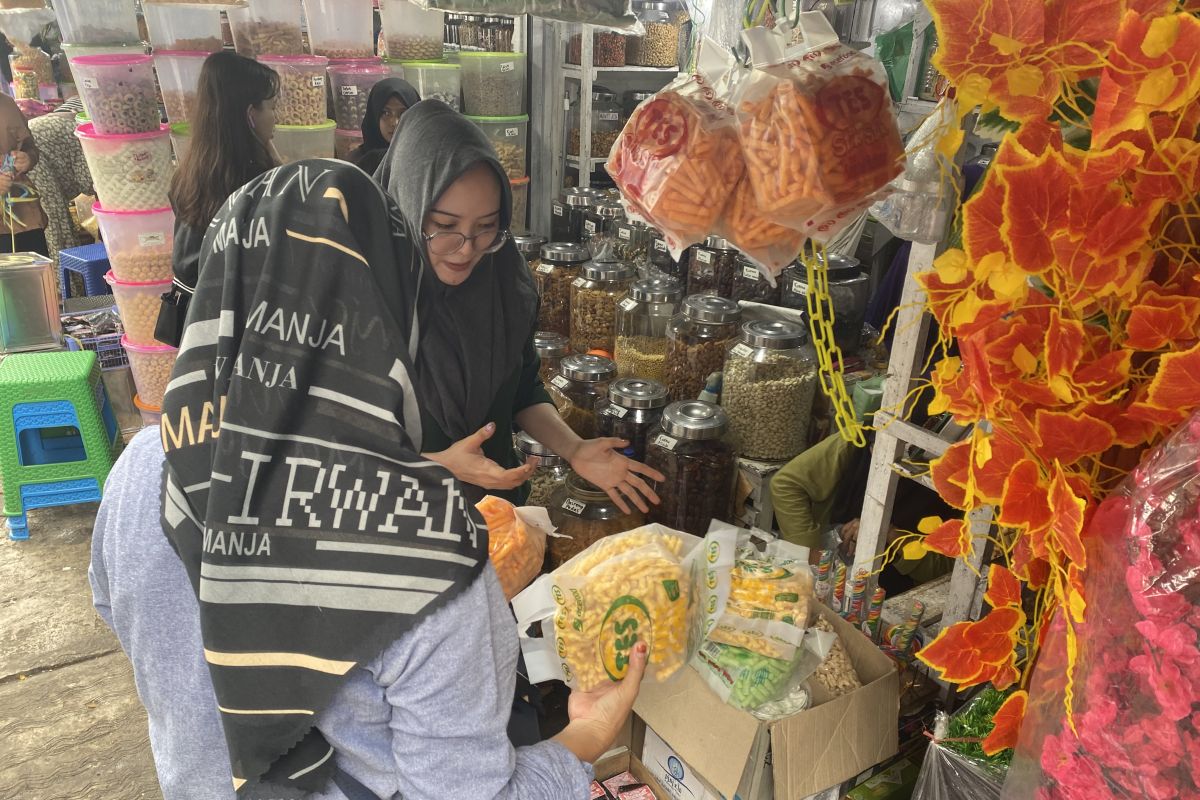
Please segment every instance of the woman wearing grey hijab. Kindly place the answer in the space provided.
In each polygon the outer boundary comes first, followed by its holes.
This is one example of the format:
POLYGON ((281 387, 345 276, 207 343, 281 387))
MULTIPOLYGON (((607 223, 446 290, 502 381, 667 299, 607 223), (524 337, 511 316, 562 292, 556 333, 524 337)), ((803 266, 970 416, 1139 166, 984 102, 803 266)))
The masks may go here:
POLYGON ((510 184, 486 136, 473 124, 441 101, 426 100, 411 108, 402 118, 376 178, 397 202, 411 243, 412 262, 400 265, 404 290, 415 306, 418 329, 411 344, 421 389, 422 454, 446 467, 465 485, 472 502, 490 492, 521 503, 533 465, 519 465, 510 442, 514 424, 569 461, 576 473, 607 492, 626 513, 631 503, 644 511, 659 499, 643 476, 662 481, 663 475, 614 451, 629 444, 617 438, 581 439, 561 419, 538 377, 539 359, 533 345, 538 298, 531 274, 508 234, 512 204, 510 184))

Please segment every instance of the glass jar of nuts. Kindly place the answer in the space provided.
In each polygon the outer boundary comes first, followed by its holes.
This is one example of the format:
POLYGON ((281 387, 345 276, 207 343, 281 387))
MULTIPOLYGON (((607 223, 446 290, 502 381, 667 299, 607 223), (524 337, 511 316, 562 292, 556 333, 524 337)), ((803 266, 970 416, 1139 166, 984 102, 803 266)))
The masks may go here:
POLYGON ((632 530, 643 524, 644 518, 635 508, 631 514, 622 513, 607 493, 574 473, 553 496, 549 509, 551 521, 561 536, 551 537, 548 547, 550 568, 555 569, 599 540, 607 536, 632 530))
POLYGON ((593 259, 599 261, 615 261, 619 260, 616 254, 617 226, 624 217, 624 210, 620 203, 606 201, 589 207, 584 215, 582 236, 583 242, 588 247, 593 259))
POLYGON ((704 536, 712 519, 728 520, 731 514, 737 470, 734 449, 726 440, 728 416, 721 407, 698 400, 671 403, 664 411, 660 425, 651 432, 646 455, 646 464, 662 473, 666 478, 657 486, 661 503, 650 508, 649 521, 696 535, 704 536))
POLYGON ((626 297, 619 301, 617 308, 617 329, 614 358, 621 378, 633 377, 664 381, 668 326, 679 310, 683 295, 682 285, 672 277, 645 278, 634 283, 626 297))
POLYGON ((732 283, 738 252, 731 243, 719 236, 708 236, 704 244, 694 246, 690 251, 687 291, 689 295, 700 294, 714 294, 724 297, 732 297, 732 283))
POLYGON ((691 295, 683 302, 683 312, 672 319, 667 328, 667 349, 665 359, 665 380, 672 397, 677 400, 694 400, 706 386, 711 375, 722 371, 727 347, 738 334, 740 310, 736 301, 711 295, 691 295))
POLYGON ((558 333, 546 331, 539 331, 534 334, 534 346, 540 360, 539 376, 544 384, 548 384, 558 375, 561 360, 570 353, 568 340, 566 336, 558 333))
POLYGON ((530 268, 535 274, 541 261, 540 257, 541 247, 547 243, 546 237, 535 234, 513 234, 512 240, 530 268))
POLYGON ((633 65, 664 68, 677 66, 679 62, 680 25, 677 19, 682 10, 677 8, 678 3, 660 2, 634 2, 634 10, 642 24, 644 31, 643 35, 629 37, 625 52, 626 63, 633 65))
POLYGON ((582 275, 572 282, 570 298, 570 336, 572 349, 581 353, 598 350, 611 355, 615 348, 616 325, 615 321, 617 301, 626 293, 637 274, 632 266, 623 262, 590 261, 582 267, 582 275))
POLYGON ((807 333, 801 325, 791 322, 749 321, 743 324, 740 339, 730 347, 725 363, 721 402, 729 416, 733 443, 741 456, 764 461, 780 461, 792 458, 806 449, 818 377, 815 353, 808 343, 807 333))
POLYGON ((648 237, 648 227, 643 223, 635 220, 619 219, 615 227, 615 255, 617 260, 623 261, 633 264, 639 271, 639 275, 648 265, 646 255, 646 248, 648 237))
POLYGON ((616 365, 611 359, 592 354, 575 354, 564 357, 560 362, 559 375, 552 378, 548 390, 563 419, 576 434, 585 439, 595 438, 596 433, 596 410, 598 405, 606 399, 609 384, 616 376, 616 365))
POLYGON ((565 485, 571 470, 566 460, 535 440, 528 433, 521 431, 515 437, 516 454, 523 464, 533 459, 534 471, 530 478, 530 492, 526 502, 529 505, 549 507, 553 494, 565 485))
MULTIPOLYGON (((836 254, 829 254, 817 260, 825 260, 828 273, 828 293, 832 305, 834 337, 843 354, 848 356, 858 351, 861 341, 863 324, 869 299, 869 277, 860 268, 860 262, 852 258, 836 254)), ((807 269, 803 263, 797 262, 784 270, 781 276, 781 306, 807 311, 808 294, 809 290, 807 269)))
POLYGON ((669 403, 666 386, 658 381, 639 378, 623 378, 611 384, 608 391, 608 402, 601 405, 597 415, 598 436, 622 438, 630 443, 621 452, 627 457, 644 462, 649 433, 660 421, 663 409, 669 403))
POLYGON ((737 261, 733 277, 731 298, 737 301, 748 301, 771 305, 779 305, 782 278, 777 276, 773 286, 764 274, 757 266, 744 256, 740 256, 737 261))
POLYGON ((542 245, 540 262, 534 273, 535 282, 541 299, 539 311, 539 330, 569 335, 571 328, 571 317, 570 310, 572 283, 579 276, 583 264, 587 262, 589 255, 586 247, 581 244, 554 242, 542 245))

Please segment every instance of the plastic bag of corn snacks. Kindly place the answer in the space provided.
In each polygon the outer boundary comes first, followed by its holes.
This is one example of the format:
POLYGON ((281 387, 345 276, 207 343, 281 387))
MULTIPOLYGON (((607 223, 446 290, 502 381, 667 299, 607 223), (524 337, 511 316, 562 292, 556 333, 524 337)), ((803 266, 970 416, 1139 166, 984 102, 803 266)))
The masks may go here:
POLYGON ((547 532, 552 526, 545 509, 537 507, 518 508, 502 498, 489 495, 476 504, 476 508, 484 518, 488 528, 489 540, 489 557, 498 576, 506 598, 510 601, 541 572, 547 545, 547 532))

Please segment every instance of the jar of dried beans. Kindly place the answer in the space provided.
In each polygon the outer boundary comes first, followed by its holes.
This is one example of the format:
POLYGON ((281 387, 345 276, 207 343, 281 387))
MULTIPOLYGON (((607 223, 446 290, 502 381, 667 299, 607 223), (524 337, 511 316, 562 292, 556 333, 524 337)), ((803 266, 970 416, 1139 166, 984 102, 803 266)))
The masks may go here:
POLYGON ((661 2, 634 2, 634 10, 645 29, 643 34, 630 37, 626 47, 625 58, 627 63, 633 65, 665 68, 678 66, 679 60, 680 27, 678 19, 682 12, 675 3, 661 2))
POLYGON ((534 334, 534 346, 540 360, 539 376, 544 384, 549 384, 559 373, 560 364, 562 359, 570 353, 567 336, 558 333, 546 331, 539 331, 534 334))
POLYGON ((668 326, 679 310, 683 295, 682 285, 672 277, 645 278, 634 283, 626 297, 619 301, 617 308, 617 329, 614 358, 621 378, 633 377, 664 381, 668 326))
POLYGON ((532 460, 535 466, 534 471, 530 478, 530 492, 526 501, 528 505, 548 507, 555 492, 566 485, 567 479, 571 472, 568 462, 563 458, 532 438, 528 433, 521 431, 515 437, 516 455, 524 464, 532 460))
POLYGON ((737 337, 741 311, 735 301, 713 295, 691 295, 684 301, 683 312, 674 317, 667 327, 668 340, 665 361, 666 383, 674 400, 694 400, 706 386, 711 375, 722 372, 727 346, 737 337))
POLYGON ((729 418, 722 407, 697 400, 674 402, 665 409, 659 426, 651 433, 645 463, 665 475, 657 488, 661 503, 650 508, 649 521, 697 535, 704 535, 713 519, 729 520, 737 471, 734 449, 726 439, 729 418))
POLYGON ((608 391, 608 402, 601 406, 597 414, 597 430, 599 436, 620 438, 628 441, 629 445, 622 450, 623 455, 638 461, 644 461, 650 432, 659 423, 668 399, 666 387, 658 381, 639 378, 622 378, 611 384, 608 391))
POLYGON ((582 267, 582 275, 572 282, 570 298, 570 336, 572 349, 581 353, 598 350, 611 355, 615 348, 616 324, 616 304, 627 291, 637 274, 632 266, 623 262, 590 261, 582 267))
POLYGON ((589 254, 584 245, 562 242, 554 242, 541 246, 541 260, 534 273, 535 282, 541 299, 539 313, 539 329, 565 335, 570 334, 571 317, 570 308, 572 283, 579 276, 583 264, 587 262, 589 254))
POLYGON ((690 254, 687 291, 689 295, 698 294, 714 294, 724 297, 731 297, 733 278, 738 252, 726 239, 716 236, 708 236, 704 244, 691 247, 690 254))
POLYGON ((515 234, 511 237, 518 250, 522 255, 532 271, 536 274, 537 268, 541 262, 541 249, 547 242, 546 237, 535 234, 515 234))
POLYGON ((780 300, 780 293, 782 278, 777 275, 774 286, 758 267, 748 259, 743 256, 738 258, 733 277, 731 298, 737 301, 748 301, 772 305, 778 305, 780 300))
POLYGON ((616 366, 609 358, 591 354, 577 354, 564 357, 560 363, 559 375, 552 379, 548 390, 563 419, 576 434, 585 439, 595 438, 596 433, 596 410, 598 405, 606 399, 609 384, 616 376, 616 366))

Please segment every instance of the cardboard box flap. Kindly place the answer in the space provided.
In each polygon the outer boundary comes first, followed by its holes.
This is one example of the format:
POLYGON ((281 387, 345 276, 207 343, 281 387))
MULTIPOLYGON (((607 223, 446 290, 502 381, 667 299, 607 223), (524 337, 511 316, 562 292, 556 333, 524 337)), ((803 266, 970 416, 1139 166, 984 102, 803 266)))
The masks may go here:
POLYGON ((684 761, 700 772, 707 781, 728 799, 735 796, 760 725, 757 719, 722 702, 711 692, 697 673, 689 667, 671 681, 663 684, 644 683, 634 710, 684 761))

